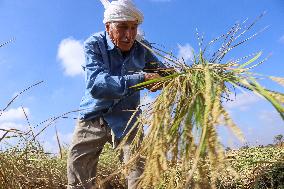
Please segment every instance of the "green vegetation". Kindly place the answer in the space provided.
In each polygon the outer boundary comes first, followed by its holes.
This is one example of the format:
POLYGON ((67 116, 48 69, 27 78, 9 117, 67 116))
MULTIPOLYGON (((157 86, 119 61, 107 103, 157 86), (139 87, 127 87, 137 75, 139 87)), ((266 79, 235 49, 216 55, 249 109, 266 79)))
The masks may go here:
MULTIPOLYGON (((63 150, 62 157, 46 153, 38 143, 34 142, 21 149, 17 147, 4 151, 0 152, 0 189, 32 189, 36 188, 53 189, 60 189, 66 188, 67 184, 66 170, 67 156, 67 150, 63 150)), ((102 153, 98 167, 98 171, 97 180, 98 184, 112 173, 118 170, 120 166, 120 164, 115 151, 112 149, 110 144, 107 144, 102 153)), ((103 188, 124 188, 125 184, 122 175, 116 175, 103 184, 103 188)))
POLYGON ((34 148, 27 148, 23 151, 19 149, 14 148, 0 153, 0 189, 17 189, 24 188, 22 189, 39 188, 45 188, 49 189, 60 188, 65 188, 64 186, 66 183, 66 155, 63 160, 57 157, 53 157, 43 152, 42 149, 34 148))
MULTIPOLYGON (((62 158, 46 153, 37 145, 32 145, 24 151, 14 148, 0 153, 0 189, 5 189, 9 188, 17 189, 44 188, 49 189, 66 188, 67 181, 66 174, 66 151, 64 150, 62 158)), ((270 189, 284 188, 284 148, 277 146, 268 146, 266 147, 259 147, 243 148, 239 150, 232 150, 226 151, 226 161, 235 169, 236 173, 234 174, 229 170, 224 170, 217 180, 218 188, 229 188, 233 189, 244 188, 270 189), (231 174, 226 173, 231 172, 231 174)), ((106 181, 103 188, 110 188, 121 189, 125 188, 124 182, 124 178, 120 173, 110 179, 103 180, 121 167, 118 160, 116 152, 112 149, 109 143, 105 147, 99 162, 97 182, 106 181)), ((169 180, 169 174, 176 174, 175 183, 181 182, 182 169, 180 166, 176 166, 163 175, 161 182, 157 188, 168 188, 169 180)), ((203 165, 209 166, 207 161, 203 165)))
POLYGON ((233 177, 232 175, 228 175, 224 174, 222 175, 219 183, 222 188, 258 188, 256 189, 273 188, 277 189, 280 188, 284 188, 284 148, 277 146, 268 146, 266 147, 259 147, 243 148, 235 151, 231 150, 226 152, 226 155, 231 165, 238 173, 237 177, 233 177))

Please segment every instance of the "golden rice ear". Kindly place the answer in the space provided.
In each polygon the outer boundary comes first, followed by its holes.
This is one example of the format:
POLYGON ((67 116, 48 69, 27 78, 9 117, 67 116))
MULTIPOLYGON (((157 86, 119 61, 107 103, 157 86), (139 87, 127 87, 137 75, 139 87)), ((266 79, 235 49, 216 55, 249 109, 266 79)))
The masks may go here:
POLYGON ((242 142, 245 142, 245 139, 243 134, 239 127, 236 125, 229 115, 227 111, 223 108, 222 109, 222 114, 223 114, 226 126, 228 126, 231 130, 234 135, 242 142))
POLYGON ((284 86, 284 78, 280 77, 278 77, 270 76, 269 78, 274 81, 281 85, 282 86, 284 86))
POLYGON ((268 92, 270 96, 271 96, 280 103, 284 104, 284 94, 271 91, 268 92))

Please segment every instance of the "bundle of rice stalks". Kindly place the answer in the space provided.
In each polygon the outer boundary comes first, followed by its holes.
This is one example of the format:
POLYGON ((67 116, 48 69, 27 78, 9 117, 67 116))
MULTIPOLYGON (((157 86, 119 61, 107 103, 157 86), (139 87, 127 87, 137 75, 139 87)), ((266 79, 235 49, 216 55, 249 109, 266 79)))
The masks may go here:
MULTIPOLYGON (((252 27, 261 16, 246 28, 245 23, 236 24, 225 34, 211 41, 208 45, 204 47, 203 42, 203 38, 199 38, 200 44, 200 48, 199 52, 194 54, 192 64, 188 65, 185 61, 178 59, 171 55, 154 47, 150 47, 144 44, 143 45, 151 51, 167 60, 166 65, 171 68, 164 70, 166 76, 136 85, 135 88, 142 88, 152 86, 162 89, 159 96, 156 99, 141 115, 135 125, 139 130, 141 135, 146 126, 146 134, 141 145, 138 145, 139 135, 133 143, 133 160, 129 164, 130 167, 140 155, 145 157, 145 170, 139 181, 139 188, 216 188, 217 179, 220 173, 226 166, 224 151, 218 137, 216 129, 221 125, 228 127, 240 140, 244 139, 241 131, 236 125, 224 107, 224 101, 232 100, 230 96, 236 94, 235 90, 249 90, 265 98, 276 109, 280 116, 284 119, 284 94, 269 90, 263 87, 258 81, 260 79, 271 79, 283 85, 284 78, 266 76, 252 72, 252 69, 263 63, 266 59, 259 61, 262 51, 236 60, 223 62, 225 56, 233 49, 258 35, 257 33, 247 38, 243 39, 244 34, 252 28, 252 27), (222 41, 221 47, 213 55, 208 56, 206 51, 207 47, 222 41), (166 175, 166 185, 161 185, 166 175), (203 162, 209 161, 209 166, 203 162), (177 169, 181 171, 169 171, 177 169)), ((229 169, 231 174, 235 174, 234 170, 229 169)))

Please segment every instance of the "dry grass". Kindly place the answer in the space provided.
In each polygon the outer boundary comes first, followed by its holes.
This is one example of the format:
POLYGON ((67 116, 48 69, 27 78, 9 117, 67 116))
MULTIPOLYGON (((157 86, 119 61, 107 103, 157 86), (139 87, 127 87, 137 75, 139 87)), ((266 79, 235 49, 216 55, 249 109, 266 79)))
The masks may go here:
POLYGON ((60 188, 65 188, 66 180, 66 176, 62 176, 66 174, 66 158, 61 159, 57 157, 53 157, 45 153, 39 146, 34 145, 30 145, 23 150, 17 148, 13 148, 9 150, 0 153, 0 184, 1 188, 5 189, 9 188, 14 189, 21 188, 25 189, 38 188, 45 188, 49 189, 60 188))
MULTIPOLYGON (((32 143, 24 149, 20 149, 18 146, 5 151, 0 152, 0 189, 41 189, 60 189, 66 188, 67 184, 66 168, 67 154, 66 148, 63 149, 61 159, 60 155, 56 155, 45 153, 41 146, 35 143, 32 143)), ((98 172, 96 180, 98 184, 112 173, 119 169, 121 166, 117 157, 117 153, 112 149, 110 144, 107 144, 102 153, 98 166, 98 172)), ((121 189, 125 188, 125 181, 123 176, 120 174, 114 177, 103 185, 103 187, 121 189)))

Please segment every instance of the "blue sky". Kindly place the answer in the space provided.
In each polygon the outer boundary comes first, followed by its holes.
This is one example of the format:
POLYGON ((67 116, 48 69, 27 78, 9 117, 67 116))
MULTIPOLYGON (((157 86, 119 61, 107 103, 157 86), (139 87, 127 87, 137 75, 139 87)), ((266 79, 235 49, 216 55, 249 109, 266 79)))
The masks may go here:
MULTIPOLYGON (((0 120, 0 128, 7 128, 12 127, 25 129, 27 124, 20 106, 23 106, 28 114, 30 122, 34 125, 53 116, 60 115, 65 112, 78 109, 79 102, 84 91, 84 80, 80 65, 83 61, 82 42, 93 33, 104 29, 103 20, 103 7, 99 0, 70 1, 64 0, 0 0, 0 43, 7 41, 12 38, 16 38, 14 42, 0 48, 0 109, 4 108, 10 99, 23 89, 42 79, 44 83, 30 90, 14 102, 0 120)), ((190 59, 190 50, 198 48, 195 33, 197 28, 199 32, 203 34, 207 42, 227 31, 234 23, 243 21, 248 18, 248 23, 266 10, 266 14, 249 34, 253 33, 269 25, 266 31, 242 47, 238 48, 228 57, 236 58, 262 50, 265 57, 272 52, 272 57, 264 64, 254 71, 265 74, 284 77, 284 0, 278 0, 201 0, 197 1, 187 0, 134 0, 135 4, 143 11, 145 19, 141 27, 148 41, 163 45, 167 51, 173 51, 176 55, 190 59)), ((257 96, 250 94, 240 94, 235 102, 225 105, 234 119, 243 130, 247 140, 250 145, 272 143, 275 135, 284 133, 284 123, 270 105, 257 96)), ((39 138, 49 150, 56 151, 54 132, 54 125, 56 125, 63 143, 69 143, 75 123, 74 119, 59 119, 53 126, 48 128, 39 138)), ((237 143, 226 129, 220 128, 222 140, 228 145, 233 145, 237 143)), ((280 86, 269 82, 262 82, 265 86, 284 92, 280 86)), ((76 112, 69 117, 77 117, 76 112)), ((35 129, 40 130, 44 124, 35 129)), ((154 97, 150 96, 148 100, 154 97)))

